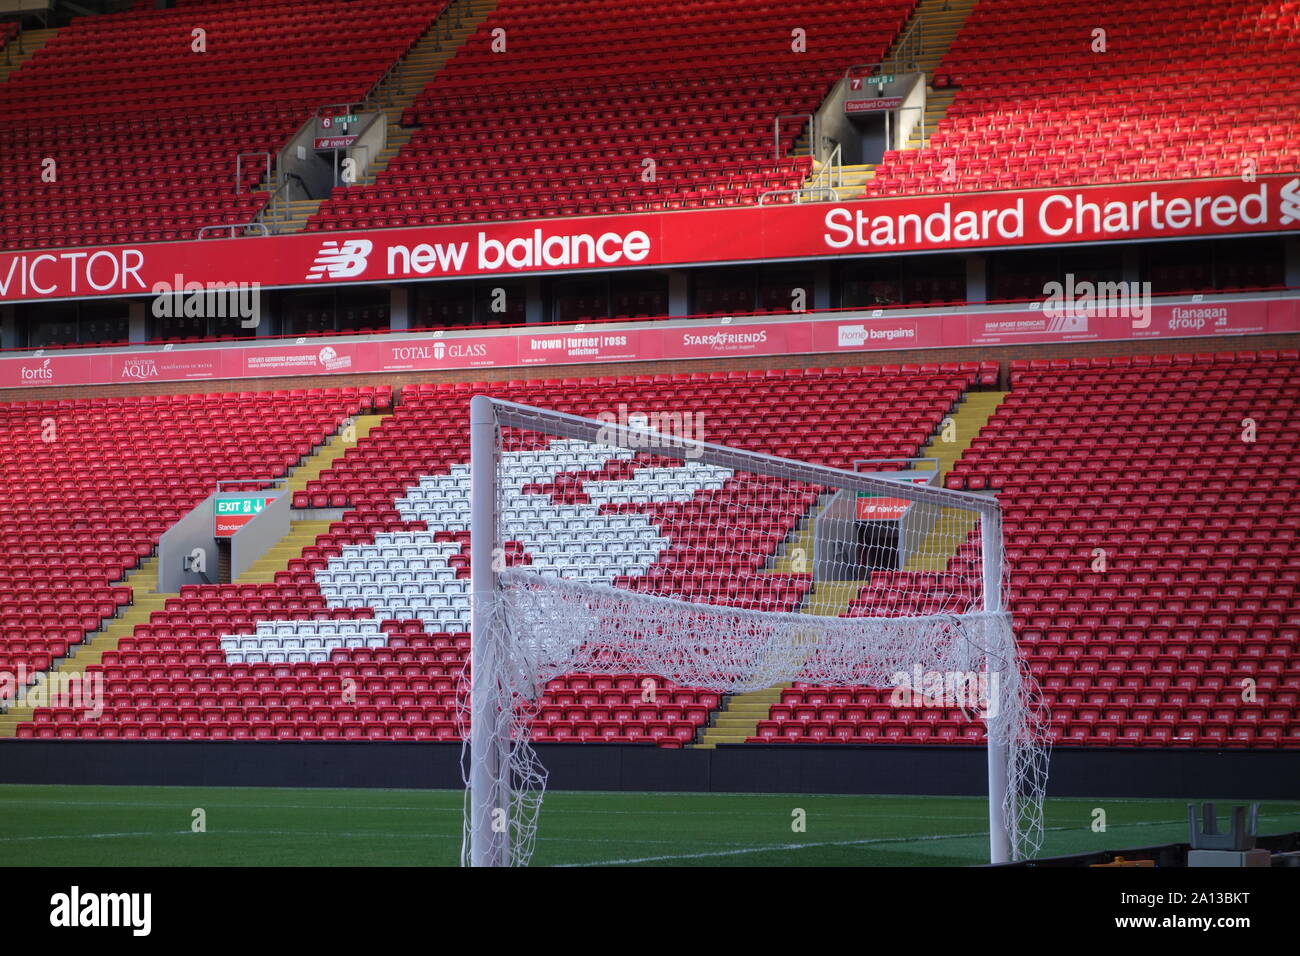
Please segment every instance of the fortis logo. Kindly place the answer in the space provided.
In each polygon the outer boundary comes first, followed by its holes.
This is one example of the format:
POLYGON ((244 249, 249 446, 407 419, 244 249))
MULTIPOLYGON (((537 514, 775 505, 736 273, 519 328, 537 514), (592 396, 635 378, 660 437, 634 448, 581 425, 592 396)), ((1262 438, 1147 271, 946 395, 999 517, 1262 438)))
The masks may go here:
POLYGON ((54 371, 50 364, 50 359, 46 358, 40 365, 34 368, 26 366, 20 367, 20 376, 23 381, 51 381, 54 377, 54 371))
POLYGON ((1280 210, 1280 224, 1285 225, 1300 218, 1300 178, 1295 178, 1281 187, 1280 194, 1281 203, 1280 210))
POLYGON ((316 280, 327 276, 332 279, 350 278, 360 275, 367 267, 367 259, 373 248, 372 241, 365 239, 344 240, 341 246, 336 240, 328 240, 324 242, 311 268, 306 276, 307 280, 316 280))

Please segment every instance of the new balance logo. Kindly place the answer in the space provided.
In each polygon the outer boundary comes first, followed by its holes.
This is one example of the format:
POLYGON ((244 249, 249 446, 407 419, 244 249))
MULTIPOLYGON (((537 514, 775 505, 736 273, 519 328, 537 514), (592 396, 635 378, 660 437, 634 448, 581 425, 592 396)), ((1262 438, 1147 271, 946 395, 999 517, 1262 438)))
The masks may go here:
POLYGON ((316 280, 327 276, 332 279, 350 278, 360 275, 367 267, 367 258, 373 248, 372 241, 365 239, 344 240, 341 246, 336 240, 328 240, 324 242, 311 268, 306 276, 307 280, 316 280))
POLYGON ((1280 191, 1281 203, 1280 216, 1280 223, 1284 225, 1288 224, 1295 220, 1300 220, 1300 178, 1296 178, 1284 185, 1280 191))

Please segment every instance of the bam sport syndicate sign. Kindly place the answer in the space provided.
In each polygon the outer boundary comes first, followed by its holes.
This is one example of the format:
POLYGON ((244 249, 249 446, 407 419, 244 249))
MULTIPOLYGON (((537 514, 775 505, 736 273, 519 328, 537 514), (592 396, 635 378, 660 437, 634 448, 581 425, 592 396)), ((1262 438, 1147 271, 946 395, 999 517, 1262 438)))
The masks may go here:
POLYGON ((0 253, 0 301, 169 293, 177 276, 198 284, 258 283, 263 288, 553 272, 881 254, 927 250, 958 250, 1131 239, 1166 239, 1300 230, 1300 177, 1271 176, 1248 182, 1226 179, 864 199, 850 202, 702 209, 521 222, 468 224, 128 245, 94 248, 0 253))
POLYGON ((778 319, 747 319, 743 325, 718 320, 600 325, 589 331, 509 329, 493 334, 453 333, 403 337, 384 333, 358 340, 300 345, 279 341, 224 347, 95 352, 61 351, 54 355, 0 358, 0 388, 258 378, 309 375, 385 373, 635 361, 710 359, 720 357, 850 353, 896 349, 957 348, 984 345, 1171 339, 1213 335, 1300 333, 1300 298, 1259 298, 1240 300, 1217 299, 1203 304, 1155 304, 1142 322, 1119 315, 1091 314, 1050 315, 1033 310, 931 314, 883 313, 878 317, 823 315, 778 319))

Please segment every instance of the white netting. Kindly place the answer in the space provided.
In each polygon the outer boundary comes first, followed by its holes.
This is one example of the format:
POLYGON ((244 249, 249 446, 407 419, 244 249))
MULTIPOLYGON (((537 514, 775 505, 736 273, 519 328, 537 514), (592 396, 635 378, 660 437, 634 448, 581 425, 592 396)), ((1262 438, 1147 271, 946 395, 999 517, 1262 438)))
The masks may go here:
POLYGON ((734 695, 785 684, 886 689, 909 684, 918 701, 983 718, 991 741, 1008 748, 1004 806, 1014 857, 1032 856, 1040 845, 1047 756, 1044 723, 1028 676, 1015 656, 1010 614, 984 610, 983 521, 958 495, 911 485, 925 467, 913 462, 898 492, 864 489, 828 470, 705 445, 675 454, 661 442, 649 453, 634 432, 605 430, 588 440, 593 423, 503 406, 529 427, 496 430, 495 519, 488 527, 499 564, 476 622, 480 707, 464 698, 465 717, 477 721, 478 753, 467 735, 465 767, 467 785, 465 863, 473 839, 499 840, 496 861, 523 865, 532 855, 546 775, 531 746, 549 681, 575 673, 652 676, 674 685, 734 695), (476 771, 484 794, 469 790, 476 771))

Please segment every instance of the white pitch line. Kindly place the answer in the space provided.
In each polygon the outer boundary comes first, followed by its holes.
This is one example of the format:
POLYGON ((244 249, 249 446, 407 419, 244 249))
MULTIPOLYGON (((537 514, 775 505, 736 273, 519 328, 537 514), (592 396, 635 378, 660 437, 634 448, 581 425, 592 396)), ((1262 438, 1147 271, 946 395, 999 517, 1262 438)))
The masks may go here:
MULTIPOLYGON (((969 833, 932 835, 912 837, 884 838, 867 838, 851 840, 780 844, 723 851, 665 855, 661 856, 559 864, 551 864, 557 867, 586 867, 630 865, 671 860, 698 859, 827 847, 896 844, 900 845, 958 839, 988 839, 988 830, 969 833)), ((1129 828, 1176 825, 1185 821, 1142 821, 1132 823, 1112 825, 1109 829, 1114 830, 1129 828)), ((1044 832, 1078 831, 1079 826, 1044 827, 1044 832)))

